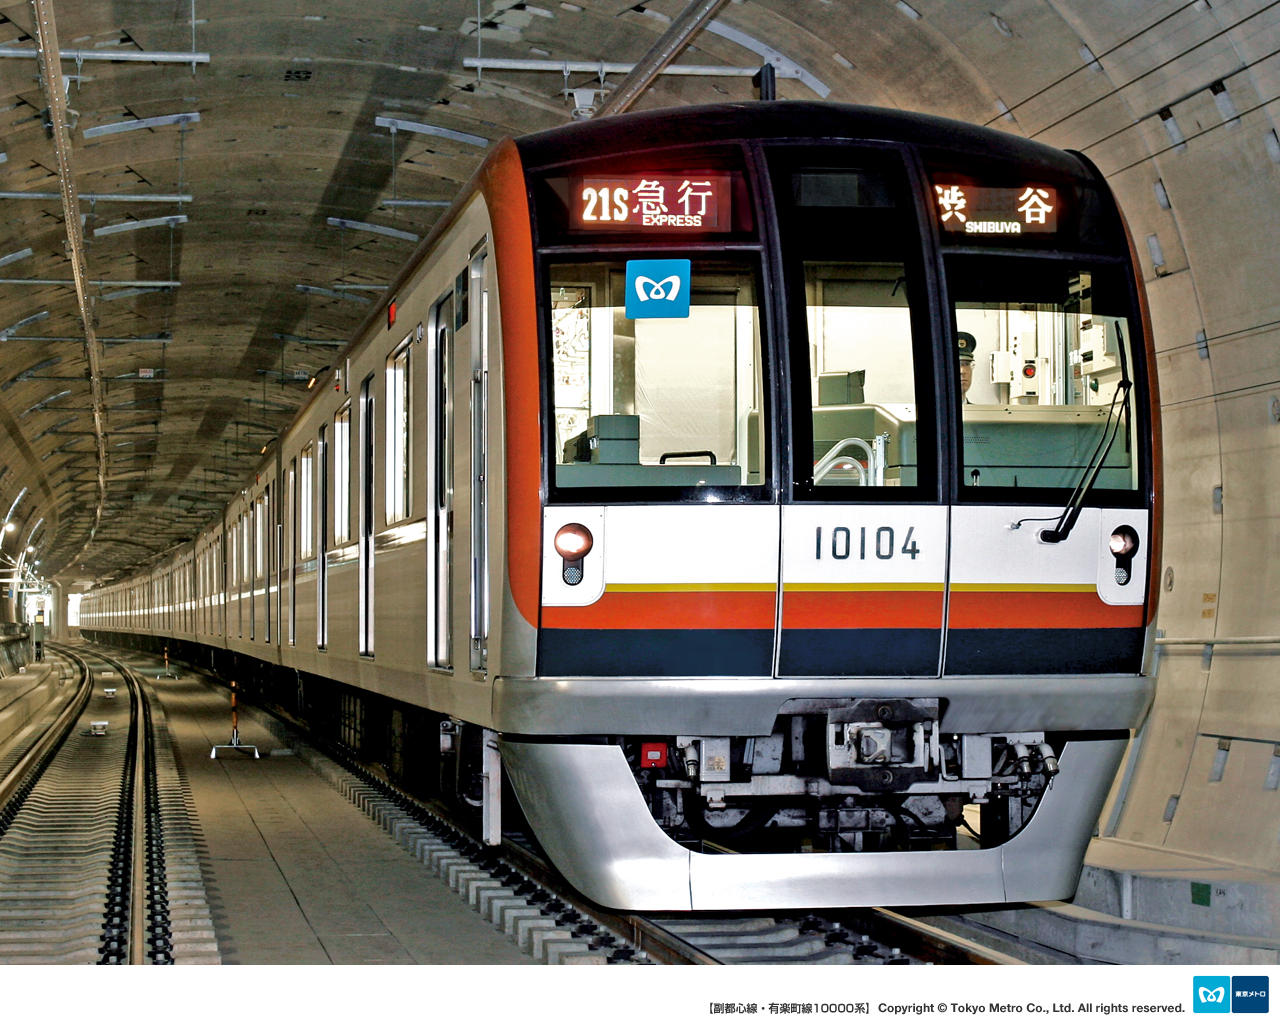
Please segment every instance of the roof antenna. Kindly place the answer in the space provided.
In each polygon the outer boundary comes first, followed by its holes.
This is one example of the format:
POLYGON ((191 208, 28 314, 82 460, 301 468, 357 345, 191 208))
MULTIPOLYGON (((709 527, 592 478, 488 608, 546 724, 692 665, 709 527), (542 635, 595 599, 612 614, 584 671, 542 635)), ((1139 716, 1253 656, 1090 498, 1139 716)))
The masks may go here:
POLYGON ((776 76, 774 66, 770 63, 765 63, 753 77, 751 82, 757 91, 757 98, 762 101, 776 101, 776 76))

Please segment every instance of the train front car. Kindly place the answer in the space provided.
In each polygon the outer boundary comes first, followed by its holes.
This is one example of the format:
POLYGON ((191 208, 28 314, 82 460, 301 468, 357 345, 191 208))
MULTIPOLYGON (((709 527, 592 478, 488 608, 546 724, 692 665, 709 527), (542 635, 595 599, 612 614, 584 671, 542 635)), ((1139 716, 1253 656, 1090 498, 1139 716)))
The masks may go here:
MULTIPOLYGON (((542 458, 535 673, 497 680, 493 707, 504 762, 530 824, 563 873, 586 894, 613 907, 678 909, 982 903, 1068 897, 1128 739, 1152 700, 1150 661, 1158 523, 1150 345, 1139 281, 1123 222, 1101 177, 1082 158, 1004 135, 936 119, 831 105, 765 104, 634 115, 552 131, 517 142, 531 200, 541 369, 541 424, 507 416, 507 460, 542 458)), ((535 506, 526 493, 507 492, 509 526, 535 506)))

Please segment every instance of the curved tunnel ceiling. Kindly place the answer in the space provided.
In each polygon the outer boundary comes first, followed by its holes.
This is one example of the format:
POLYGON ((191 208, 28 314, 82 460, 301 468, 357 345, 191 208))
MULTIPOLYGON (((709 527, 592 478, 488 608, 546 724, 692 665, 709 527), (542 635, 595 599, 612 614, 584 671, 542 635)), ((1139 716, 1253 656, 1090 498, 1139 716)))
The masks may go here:
MULTIPOLYGON (((0 505, 27 491, 13 514, 21 542, 34 541, 43 574, 75 581, 101 579, 189 538, 250 472, 263 445, 303 401, 309 374, 325 365, 496 138, 564 123, 576 102, 601 102, 600 72, 467 67, 481 61, 636 62, 686 8, 686 1, 491 2, 472 2, 188 5, 43 0, 0 7, 0 339, 0 430, 9 453, 0 465, 0 505), (80 194, 87 304, 98 347, 105 463, 100 483, 88 358, 68 253, 49 98, 34 58, 37 14, 52 18, 61 50, 68 161, 80 194)), ((779 68, 781 98, 822 98, 917 109, 980 122, 1084 151, 1110 175, 1140 238, 1155 235, 1159 246, 1143 249, 1149 274, 1179 278, 1177 287, 1156 287, 1157 311, 1217 338, 1274 318, 1254 313, 1272 269, 1264 258, 1237 270, 1215 257, 1230 236, 1255 235, 1273 215, 1228 168, 1252 167, 1265 179, 1280 160, 1266 102, 1276 93, 1276 17, 1269 4, 1150 3, 1135 23, 1133 4, 1032 0, 989 6, 945 0, 745 0, 722 5, 713 23, 693 35, 677 63, 750 70, 768 58, 779 68), (1186 269, 1201 246, 1194 289, 1186 269)), ((749 97, 746 77, 664 75, 640 97, 640 108, 749 97)), ((1161 336, 1172 361, 1193 354, 1195 330, 1161 336)), ((1216 384, 1199 378, 1192 390, 1210 396, 1216 384)), ((604 96, 623 78, 615 72, 604 78, 604 96)))
MULTIPOLYGON (((307 376, 327 363, 496 138, 565 123, 575 104, 600 103, 599 61, 638 62, 690 5, 684 0, 493 1, 463 0, 283 3, 39 0, 0 7, 0 507, 19 527, 5 552, 31 542, 42 573, 74 588, 124 571, 192 536, 253 470, 261 449, 305 399, 307 376), (85 298, 97 349, 86 347, 73 279, 51 122, 61 107, 83 225, 85 298), (50 103, 33 56, 36 7, 53 11, 62 51, 62 103, 50 103), (585 70, 476 69, 467 61, 480 58, 584 62, 585 70)), ((1159 623, 1171 638, 1259 639, 1276 634, 1280 458, 1280 276, 1280 142, 1273 117, 1280 91, 1280 2, 1229 0, 741 0, 725 3, 677 58, 681 64, 752 69, 769 59, 780 70, 779 98, 822 98, 919 110, 977 122, 1084 152, 1108 175, 1132 224, 1151 300, 1157 339, 1166 459, 1165 590, 1159 623)), ((1141 765, 1111 816, 1111 832, 1142 843, 1169 844, 1275 869, 1280 808, 1255 802, 1279 775, 1280 713, 1268 658, 1195 644, 1167 647, 1141 765)), ((746 77, 664 75, 640 96, 639 108, 752 97, 746 77)))

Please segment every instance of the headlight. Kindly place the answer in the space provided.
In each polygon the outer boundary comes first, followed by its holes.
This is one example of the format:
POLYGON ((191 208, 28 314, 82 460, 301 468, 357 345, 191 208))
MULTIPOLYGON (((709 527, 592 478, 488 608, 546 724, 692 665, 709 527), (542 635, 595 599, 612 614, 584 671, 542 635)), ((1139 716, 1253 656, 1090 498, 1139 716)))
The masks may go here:
POLYGON ((585 557, 593 547, 593 538, 591 533, 583 524, 571 523, 560 528, 557 532, 554 539, 554 547, 558 554, 567 561, 578 561, 585 557))

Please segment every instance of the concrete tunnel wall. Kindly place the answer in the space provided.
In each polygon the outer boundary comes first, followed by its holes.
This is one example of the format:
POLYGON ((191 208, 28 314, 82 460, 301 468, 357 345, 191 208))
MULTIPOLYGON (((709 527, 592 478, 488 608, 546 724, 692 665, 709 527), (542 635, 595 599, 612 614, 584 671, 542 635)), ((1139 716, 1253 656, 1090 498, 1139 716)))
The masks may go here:
MULTIPOLYGON (((985 122, 1084 153, 1106 173, 1130 223, 1151 303, 1163 421, 1165 524, 1158 625, 1169 638, 1253 638, 1280 634, 1280 333, 1280 148, 1272 106, 1280 93, 1280 16, 1265 3, 1022 2, 1001 5, 997 15, 1011 35, 968 5, 922 4, 920 23, 895 25, 885 42, 899 58, 877 70, 882 102, 985 122)), ((1265 869, 1280 870, 1280 683, 1275 676, 1280 645, 1206 646, 1162 647, 1156 701, 1136 744, 1128 786, 1117 786, 1101 827, 1116 838, 1210 856, 1265 869)))

